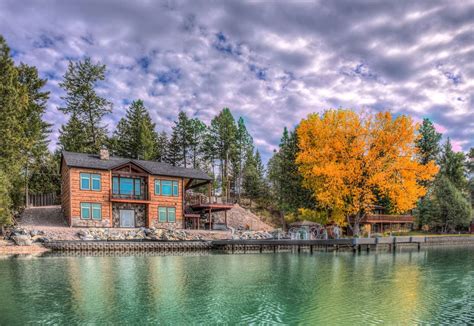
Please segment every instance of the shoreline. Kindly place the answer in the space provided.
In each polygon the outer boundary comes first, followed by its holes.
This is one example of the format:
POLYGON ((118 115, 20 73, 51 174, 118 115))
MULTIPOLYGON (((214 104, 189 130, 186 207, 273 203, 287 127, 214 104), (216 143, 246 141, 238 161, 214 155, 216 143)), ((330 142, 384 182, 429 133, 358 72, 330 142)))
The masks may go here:
POLYGON ((195 241, 191 240, 175 241, 105 241, 99 240, 93 241, 89 240, 67 241, 54 241, 44 244, 37 243, 27 246, 19 246, 10 241, 0 240, 0 256, 41 254, 49 252, 60 252, 64 253, 81 252, 128 252, 132 254, 139 254, 143 252, 169 253, 201 251, 235 253, 269 252, 301 250, 313 252, 313 246, 316 251, 356 251, 354 246, 359 246, 357 251, 361 251, 361 247, 366 251, 394 251, 396 247, 403 248, 414 248, 419 250, 423 248, 444 247, 467 247, 474 246, 474 236, 427 236, 407 240, 402 238, 412 238, 410 237, 390 237, 378 238, 377 245, 366 244, 367 238, 347 238, 340 241, 310 240, 266 240, 262 241, 248 240, 231 240, 217 241, 207 240, 195 241), (406 242, 396 242, 404 239, 406 242), (353 246, 347 246, 351 241, 353 246), (423 241, 418 240, 424 237, 423 241), (226 241, 229 244, 223 245, 226 241))

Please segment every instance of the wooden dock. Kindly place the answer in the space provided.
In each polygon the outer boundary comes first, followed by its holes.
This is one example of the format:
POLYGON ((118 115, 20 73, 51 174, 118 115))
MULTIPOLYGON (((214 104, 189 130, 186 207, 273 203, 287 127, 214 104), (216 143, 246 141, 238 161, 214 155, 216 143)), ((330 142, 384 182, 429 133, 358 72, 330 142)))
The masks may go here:
POLYGON ((287 239, 277 240, 225 240, 203 241, 153 241, 149 240, 111 241, 55 241, 44 243, 45 247, 55 251, 127 251, 136 252, 141 251, 164 252, 206 251, 213 250, 233 253, 238 252, 264 252, 295 251, 300 252, 304 250, 315 251, 328 251, 351 250, 354 252, 376 250, 380 247, 386 248, 390 251, 394 250, 397 246, 416 246, 419 250, 422 244, 426 242, 426 237, 386 237, 382 238, 359 238, 316 240, 291 240, 287 239))
POLYGON ((212 241, 212 249, 234 252, 239 251, 245 252, 258 250, 259 252, 268 251, 276 252, 282 249, 295 249, 299 252, 304 249, 310 250, 311 254, 314 250, 335 251, 342 249, 349 249, 355 252, 375 250, 382 246, 388 248, 391 252, 398 246, 416 246, 419 251, 421 244, 426 242, 426 237, 415 237, 407 236, 405 237, 364 238, 333 239, 321 240, 290 240, 286 239, 278 240, 220 240, 212 241))

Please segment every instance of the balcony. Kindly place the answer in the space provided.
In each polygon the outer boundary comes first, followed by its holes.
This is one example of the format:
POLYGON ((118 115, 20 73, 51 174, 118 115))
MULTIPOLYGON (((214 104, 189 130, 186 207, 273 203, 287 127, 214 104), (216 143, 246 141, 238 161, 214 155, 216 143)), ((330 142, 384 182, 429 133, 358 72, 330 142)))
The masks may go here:
POLYGON ((110 195, 111 201, 118 202, 146 202, 149 200, 148 195, 148 186, 146 180, 148 179, 141 177, 132 177, 117 175, 113 175, 112 181, 112 189, 110 195))
POLYGON ((399 215, 379 214, 375 214, 373 215, 369 215, 363 218, 361 222, 374 223, 414 223, 414 217, 411 215, 399 215))

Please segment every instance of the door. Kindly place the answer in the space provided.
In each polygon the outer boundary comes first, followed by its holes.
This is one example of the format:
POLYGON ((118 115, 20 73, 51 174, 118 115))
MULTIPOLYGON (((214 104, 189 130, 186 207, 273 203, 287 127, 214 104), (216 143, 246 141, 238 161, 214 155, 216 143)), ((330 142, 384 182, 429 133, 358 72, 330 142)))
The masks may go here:
POLYGON ((127 228, 134 228, 135 226, 135 221, 134 210, 120 210, 120 227, 127 228))

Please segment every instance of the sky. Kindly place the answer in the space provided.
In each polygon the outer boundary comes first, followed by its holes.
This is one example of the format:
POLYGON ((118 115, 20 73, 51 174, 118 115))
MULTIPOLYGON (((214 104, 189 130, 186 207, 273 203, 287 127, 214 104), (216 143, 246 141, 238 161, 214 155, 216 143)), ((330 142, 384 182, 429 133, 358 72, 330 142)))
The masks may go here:
POLYGON ((250 1, 117 1, 95 0, 57 1, 1 0, 0 5, 0 32, 10 45, 15 62, 23 62, 37 67, 42 77, 48 79, 47 89, 52 92, 44 118, 54 124, 50 146, 55 147, 59 128, 69 118, 57 110, 64 92, 58 86, 70 60, 80 60, 87 56, 107 66, 106 81, 98 85, 98 92, 113 103, 113 113, 104 120, 111 131, 133 99, 143 99, 159 131, 169 131, 180 109, 208 123, 223 107, 229 107, 235 118, 243 117, 258 148, 266 161, 277 147, 284 127, 292 128, 309 113, 320 112, 330 108, 349 108, 365 112, 390 111, 395 114, 409 114, 418 122, 426 117, 432 120, 438 130, 451 139, 454 149, 466 151, 474 145, 474 0, 451 1, 250 1))

